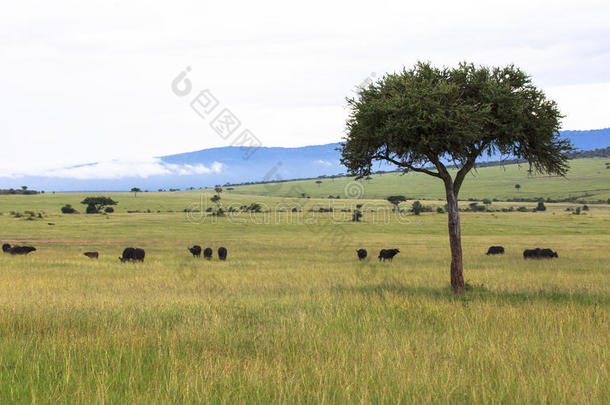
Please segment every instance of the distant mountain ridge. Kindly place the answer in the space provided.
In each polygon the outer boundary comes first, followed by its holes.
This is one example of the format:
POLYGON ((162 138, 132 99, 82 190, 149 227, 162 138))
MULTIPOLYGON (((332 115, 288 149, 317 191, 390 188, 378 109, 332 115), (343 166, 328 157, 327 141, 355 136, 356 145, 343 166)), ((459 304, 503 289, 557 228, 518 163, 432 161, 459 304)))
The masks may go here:
MULTIPOLYGON (((234 146, 213 148, 155 158, 151 175, 129 175, 117 178, 84 178, 70 177, 70 170, 93 170, 100 165, 99 172, 104 173, 103 167, 98 163, 85 164, 71 167, 61 175, 11 177, 0 177, 0 189, 17 188, 26 185, 33 189, 49 191, 126 191, 135 186, 145 190, 197 188, 212 186, 218 184, 281 180, 316 177, 324 175, 335 175, 347 172, 346 168, 340 164, 340 143, 291 148, 275 147, 261 147, 254 150, 234 146)), ((576 148, 581 151, 610 147, 610 128, 581 131, 562 131, 561 136, 569 139, 576 148)), ((394 166, 384 163, 376 163, 373 170, 392 170, 394 166)), ((499 160, 499 156, 481 158, 481 161, 499 160)))

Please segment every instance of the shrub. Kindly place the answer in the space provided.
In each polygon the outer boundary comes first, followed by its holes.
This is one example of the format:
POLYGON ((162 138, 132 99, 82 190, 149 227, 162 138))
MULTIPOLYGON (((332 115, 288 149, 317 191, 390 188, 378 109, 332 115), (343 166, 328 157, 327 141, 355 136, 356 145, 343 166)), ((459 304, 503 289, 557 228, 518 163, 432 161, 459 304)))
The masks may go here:
MULTIPOLYGON (((104 210, 105 213, 112 213, 114 212, 114 208, 112 207, 106 207, 104 210)), ((149 211, 150 213, 150 210, 149 211)))
POLYGON ((470 211, 475 212, 482 212, 486 210, 486 206, 482 206, 475 202, 472 203, 470 203, 469 206, 470 211))
POLYGON ((528 208, 524 206, 520 206, 517 210, 517 211, 521 212, 525 212, 529 211, 526 209, 528 208))
POLYGON ((412 211, 414 215, 418 215, 425 210, 424 209, 424 208, 420 201, 419 202, 418 200, 413 202, 411 210, 412 211))
POLYGON ((61 208, 61 212, 64 214, 74 214, 78 213, 76 209, 71 206, 70 204, 67 204, 61 208))
POLYGON ((535 210, 536 211, 546 211, 546 207, 543 201, 539 201, 537 206, 535 210))
POLYGON ((99 210, 93 205, 88 205, 86 209, 86 213, 88 214, 92 214, 99 213, 99 210))
POLYGON ((260 204, 256 203, 251 203, 245 210, 250 212, 259 213, 261 212, 262 208, 260 204))
POLYGON ((442 214, 444 213, 444 209, 441 207, 437 207, 436 210, 437 213, 442 214))

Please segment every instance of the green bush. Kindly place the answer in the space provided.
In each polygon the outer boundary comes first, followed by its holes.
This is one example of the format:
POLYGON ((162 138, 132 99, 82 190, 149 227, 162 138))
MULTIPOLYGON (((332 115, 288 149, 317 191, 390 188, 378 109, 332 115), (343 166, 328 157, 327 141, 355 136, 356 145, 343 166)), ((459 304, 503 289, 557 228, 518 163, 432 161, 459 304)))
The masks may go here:
POLYGON ((66 204, 65 206, 61 207, 61 212, 64 214, 74 214, 78 213, 76 209, 71 206, 70 204, 66 204))

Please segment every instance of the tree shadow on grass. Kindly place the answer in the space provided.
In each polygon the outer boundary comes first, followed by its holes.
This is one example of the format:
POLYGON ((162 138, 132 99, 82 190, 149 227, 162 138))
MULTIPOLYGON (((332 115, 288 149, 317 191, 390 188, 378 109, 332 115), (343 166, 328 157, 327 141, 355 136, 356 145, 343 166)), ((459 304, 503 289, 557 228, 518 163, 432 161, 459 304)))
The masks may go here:
POLYGON ((330 290, 334 293, 359 294, 365 296, 383 296, 387 294, 402 296, 421 296, 431 298, 439 301, 454 302, 486 302, 519 303, 542 301, 559 304, 572 303, 584 305, 601 305, 610 306, 610 294, 590 293, 586 291, 564 291, 557 289, 544 289, 532 291, 498 291, 490 290, 483 285, 467 285, 467 290, 464 294, 458 295, 454 294, 449 287, 433 287, 411 286, 396 282, 357 286, 335 286, 330 290))

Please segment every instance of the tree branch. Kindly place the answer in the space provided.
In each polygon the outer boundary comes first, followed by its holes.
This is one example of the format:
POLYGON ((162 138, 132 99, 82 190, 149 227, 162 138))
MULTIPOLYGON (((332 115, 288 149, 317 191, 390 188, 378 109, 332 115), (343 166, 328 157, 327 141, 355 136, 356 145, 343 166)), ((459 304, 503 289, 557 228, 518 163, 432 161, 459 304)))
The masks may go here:
POLYGON ((396 165, 400 167, 405 167, 412 171, 423 173, 435 177, 441 178, 440 174, 423 168, 419 168, 407 163, 398 161, 392 158, 390 158, 388 154, 382 155, 377 154, 372 156, 373 159, 385 160, 396 165))
POLYGON ((469 158, 465 165, 458 171, 453 182, 453 187, 456 197, 458 194, 464 179, 467 174, 474 166, 477 157, 469 158))
POLYGON ((467 173, 473 168, 476 162, 476 159, 484 149, 488 146, 488 142, 482 142, 478 148, 476 146, 470 154, 466 162, 458 172, 455 177, 453 184, 453 188, 456 196, 458 195, 459 191, 467 173))

